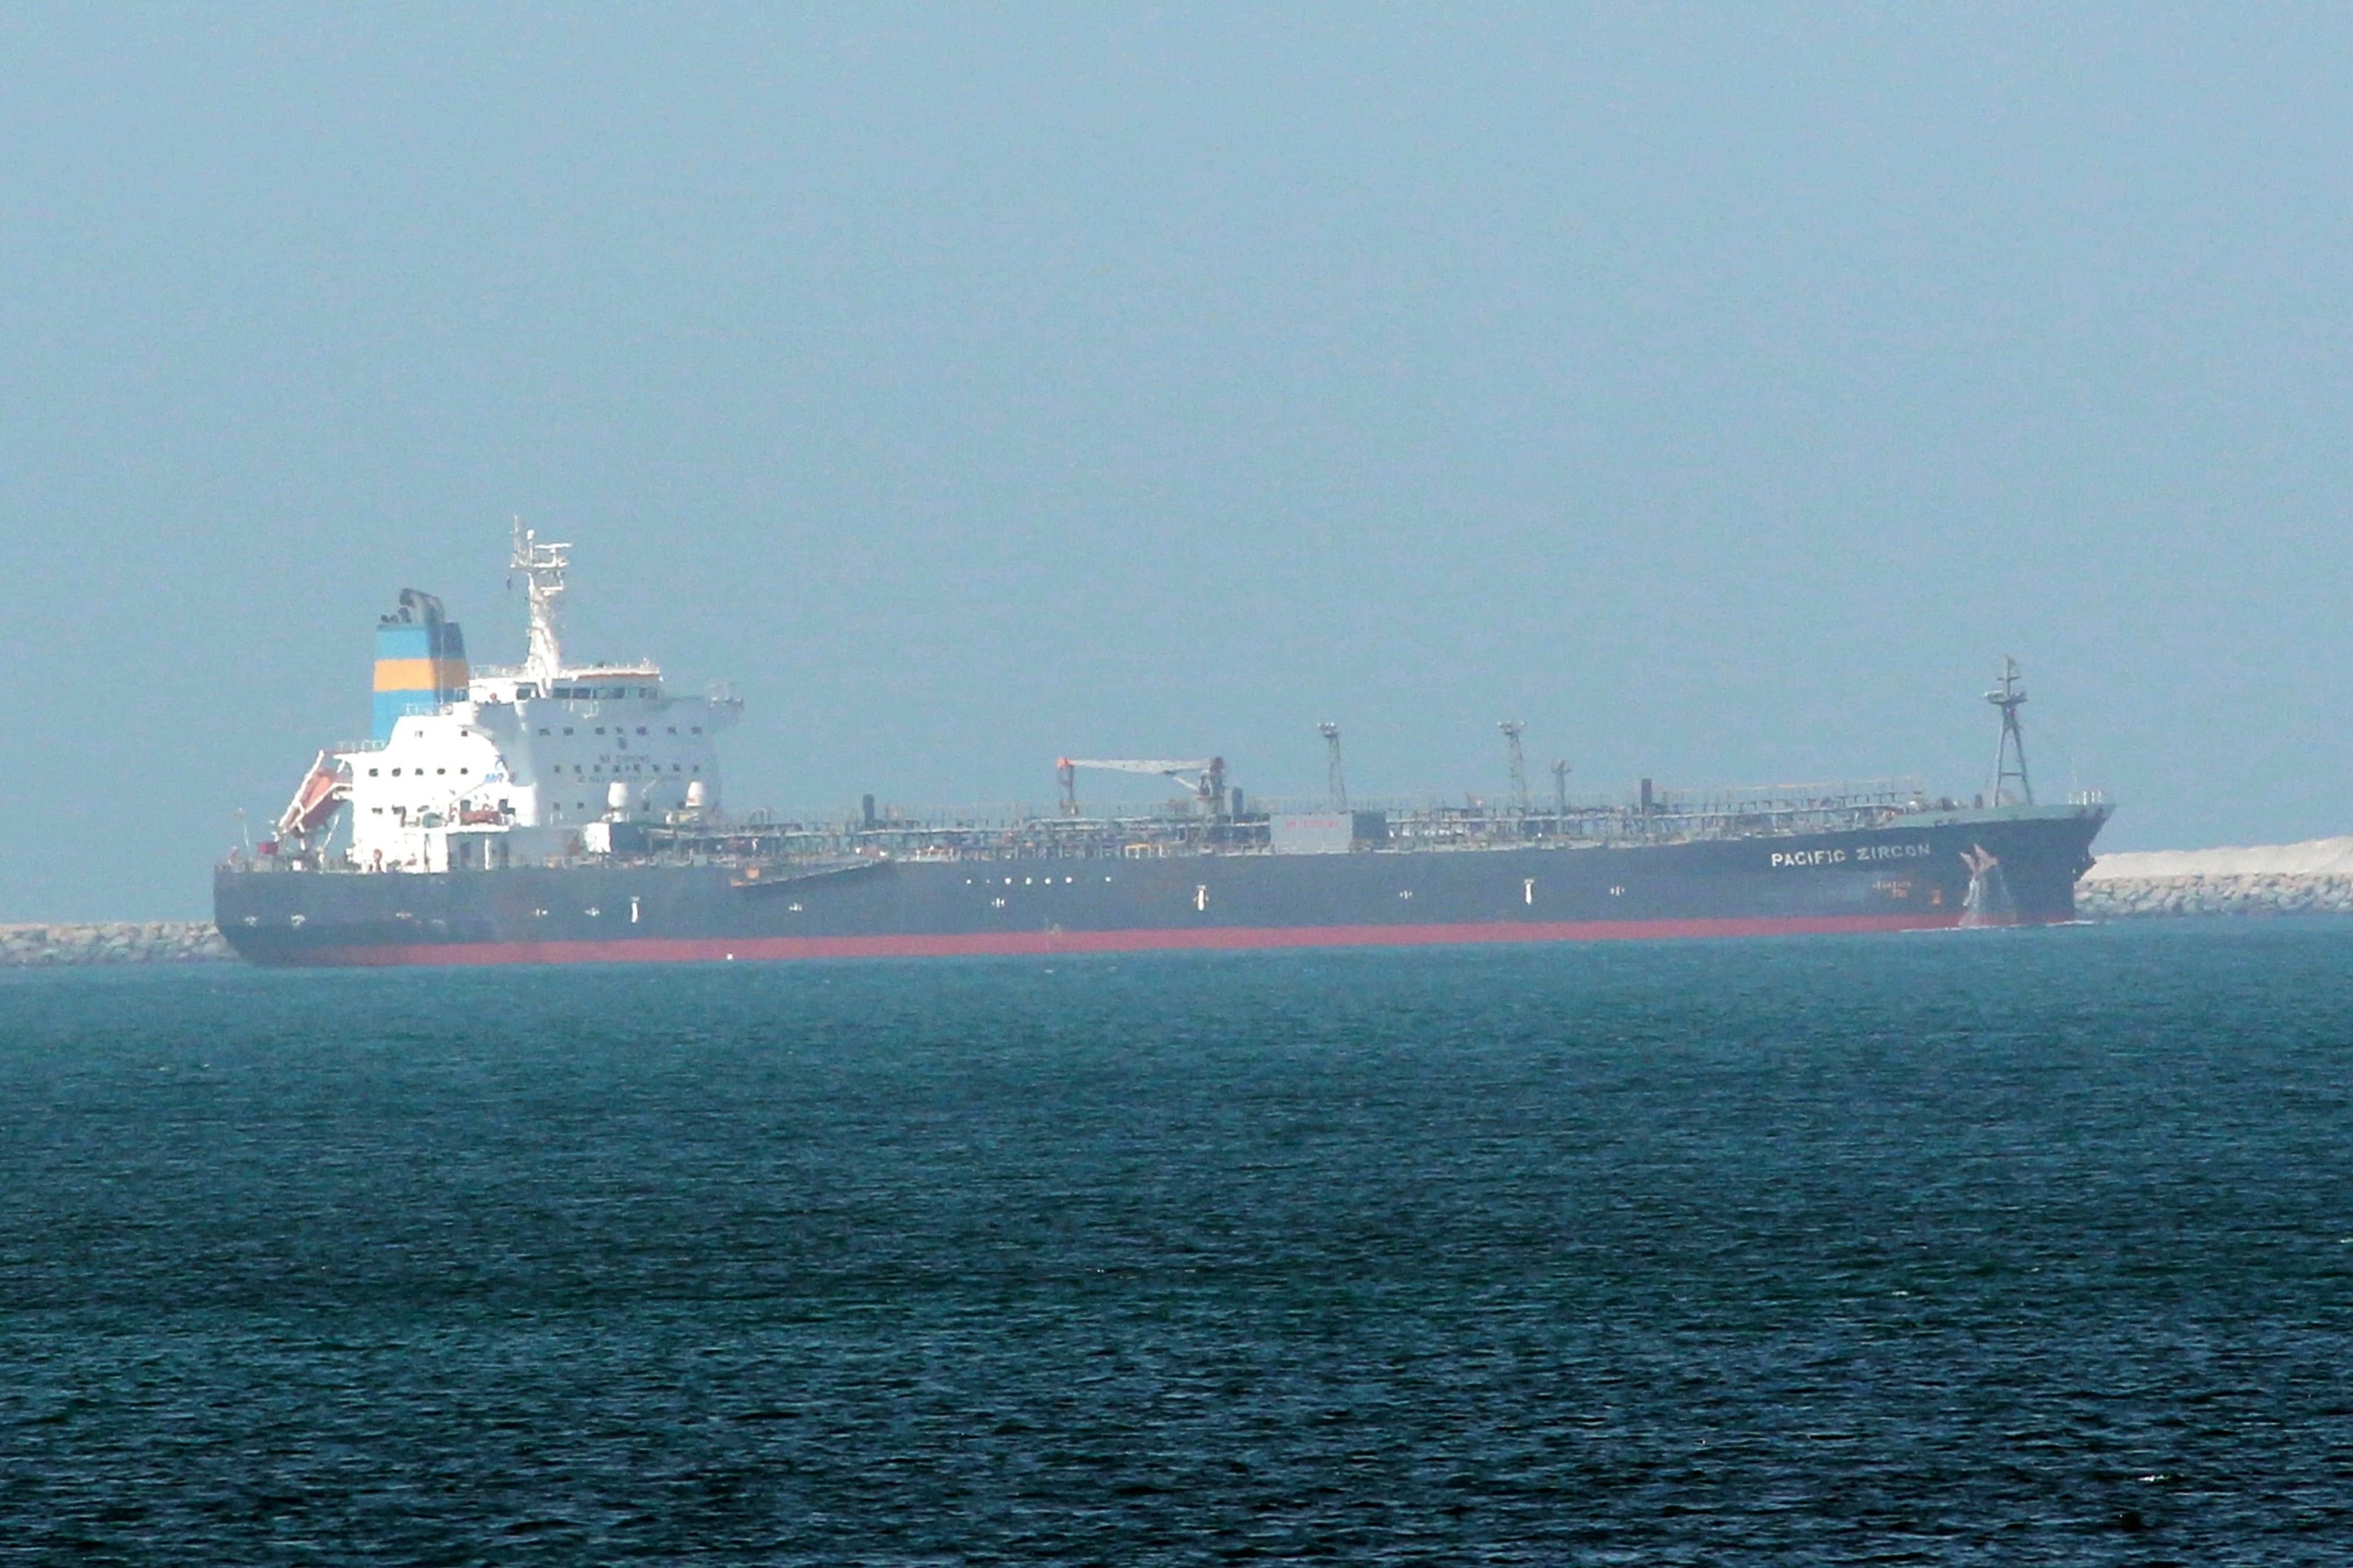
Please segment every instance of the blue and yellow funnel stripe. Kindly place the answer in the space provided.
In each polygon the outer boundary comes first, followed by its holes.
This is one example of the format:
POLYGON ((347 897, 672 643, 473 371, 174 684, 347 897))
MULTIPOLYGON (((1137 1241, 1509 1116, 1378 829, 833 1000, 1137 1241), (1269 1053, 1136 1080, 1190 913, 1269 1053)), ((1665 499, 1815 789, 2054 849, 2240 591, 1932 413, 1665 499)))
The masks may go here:
POLYGON ((465 698, 470 677, 460 626, 445 619, 438 597, 404 588, 398 612, 382 618, 377 630, 374 688, 374 739, 380 742, 389 739, 396 721, 407 714, 431 712, 465 698))

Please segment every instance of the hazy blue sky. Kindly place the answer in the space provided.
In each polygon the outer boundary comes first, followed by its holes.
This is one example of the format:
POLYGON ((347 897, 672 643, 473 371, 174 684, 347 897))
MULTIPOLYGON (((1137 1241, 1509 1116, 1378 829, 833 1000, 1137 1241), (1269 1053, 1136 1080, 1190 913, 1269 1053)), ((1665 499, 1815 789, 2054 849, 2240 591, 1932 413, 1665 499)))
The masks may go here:
POLYGON ((0 10, 0 559, 9 602, 0 919, 200 914, 239 806, 266 820, 320 745, 365 731, 372 623, 405 584, 443 595, 480 659, 520 657, 520 608, 501 585, 511 513, 576 541, 575 653, 657 657, 682 681, 734 679, 750 707, 729 762, 732 805, 1048 801, 1057 754, 1224 754, 1251 790, 1320 790, 1319 719, 1343 723, 1359 794, 1499 791, 1504 716, 1590 788, 1910 773, 1957 793, 1981 787, 1995 731, 1979 694, 2004 652, 2027 664, 2031 754, 2044 791, 2098 785, 2123 801, 2108 847, 2178 847, 2353 832, 2348 414, 2353 414, 2353 12, 2341 7, 1528 7, 500 8, 404 6, 0 10))

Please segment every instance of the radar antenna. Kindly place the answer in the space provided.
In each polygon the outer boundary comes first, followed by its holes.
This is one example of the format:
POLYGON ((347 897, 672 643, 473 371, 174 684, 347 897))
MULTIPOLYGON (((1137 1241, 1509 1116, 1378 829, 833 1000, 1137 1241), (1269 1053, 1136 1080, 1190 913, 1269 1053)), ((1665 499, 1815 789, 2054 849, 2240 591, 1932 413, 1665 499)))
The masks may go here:
POLYGON ((525 669, 543 685, 556 680, 563 668, 559 630, 559 613, 565 588, 564 573, 569 563, 569 542, 538 542, 534 530, 525 529, 518 516, 513 521, 513 544, 511 569, 524 575, 528 597, 529 641, 525 669))
POLYGON ((1327 785, 1330 809, 1335 813, 1345 814, 1349 810, 1348 796, 1344 773, 1340 728, 1336 723, 1326 721, 1315 727, 1327 744, 1327 785))
POLYGON ((2018 710, 2028 700, 2016 658, 2006 658, 1999 686, 1985 693, 1985 700, 2002 712, 2002 726, 1997 752, 1996 769, 1990 804, 1997 807, 2009 804, 2033 805, 2018 710), (2010 787, 2014 779, 2017 787, 2013 795, 2010 787))

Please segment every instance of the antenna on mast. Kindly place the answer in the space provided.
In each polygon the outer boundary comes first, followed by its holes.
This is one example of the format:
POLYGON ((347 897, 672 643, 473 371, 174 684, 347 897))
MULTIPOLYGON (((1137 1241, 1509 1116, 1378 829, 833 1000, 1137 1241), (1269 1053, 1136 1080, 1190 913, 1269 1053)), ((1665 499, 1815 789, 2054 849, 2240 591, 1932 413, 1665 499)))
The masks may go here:
POLYGON ((1330 809, 1335 813, 1347 813, 1349 805, 1343 765, 1340 727, 1335 723, 1327 721, 1315 726, 1327 745, 1327 787, 1330 809))
POLYGON ((553 682, 563 670, 559 629, 559 614, 570 544, 563 542, 540 543, 533 530, 525 529, 519 515, 513 519, 511 570, 522 575, 526 584, 529 621, 529 646, 525 663, 527 671, 543 683, 553 682))
POLYGON ((2018 710, 2028 700, 2016 658, 2006 657, 1999 687, 1985 693, 1985 700, 2002 712, 2002 727, 1998 745, 1994 783, 1989 800, 1996 808, 2005 804, 2012 779, 2017 786, 2012 804, 2033 805, 2033 796, 2028 773, 2018 710))

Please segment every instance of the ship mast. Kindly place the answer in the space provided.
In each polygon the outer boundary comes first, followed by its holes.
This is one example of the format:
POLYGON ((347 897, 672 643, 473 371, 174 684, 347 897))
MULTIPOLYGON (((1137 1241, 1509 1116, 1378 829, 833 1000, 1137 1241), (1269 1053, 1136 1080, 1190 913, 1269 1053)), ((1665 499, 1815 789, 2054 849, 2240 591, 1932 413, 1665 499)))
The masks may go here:
POLYGON ((565 589, 564 573, 568 564, 568 542, 539 543, 534 530, 524 529, 519 518, 515 519, 511 569, 525 576, 529 611, 529 643, 525 668, 527 673, 544 684, 557 679, 563 668, 558 626, 560 605, 565 589))
POLYGON ((2002 727, 1998 745, 1993 790, 1989 802, 1997 808, 2005 804, 2007 798, 2031 806, 2034 801, 2029 778, 2018 710, 2028 700, 2015 658, 2006 658, 2000 686, 1985 694, 1985 700, 2001 710, 2002 727), (2011 797, 2009 787, 2013 779, 2017 787, 2015 795, 2011 797))
POLYGON ((1327 793, 1330 810, 1335 813, 1347 813, 1349 805, 1343 763, 1340 728, 1336 723, 1326 721, 1315 727, 1327 744, 1327 793))

